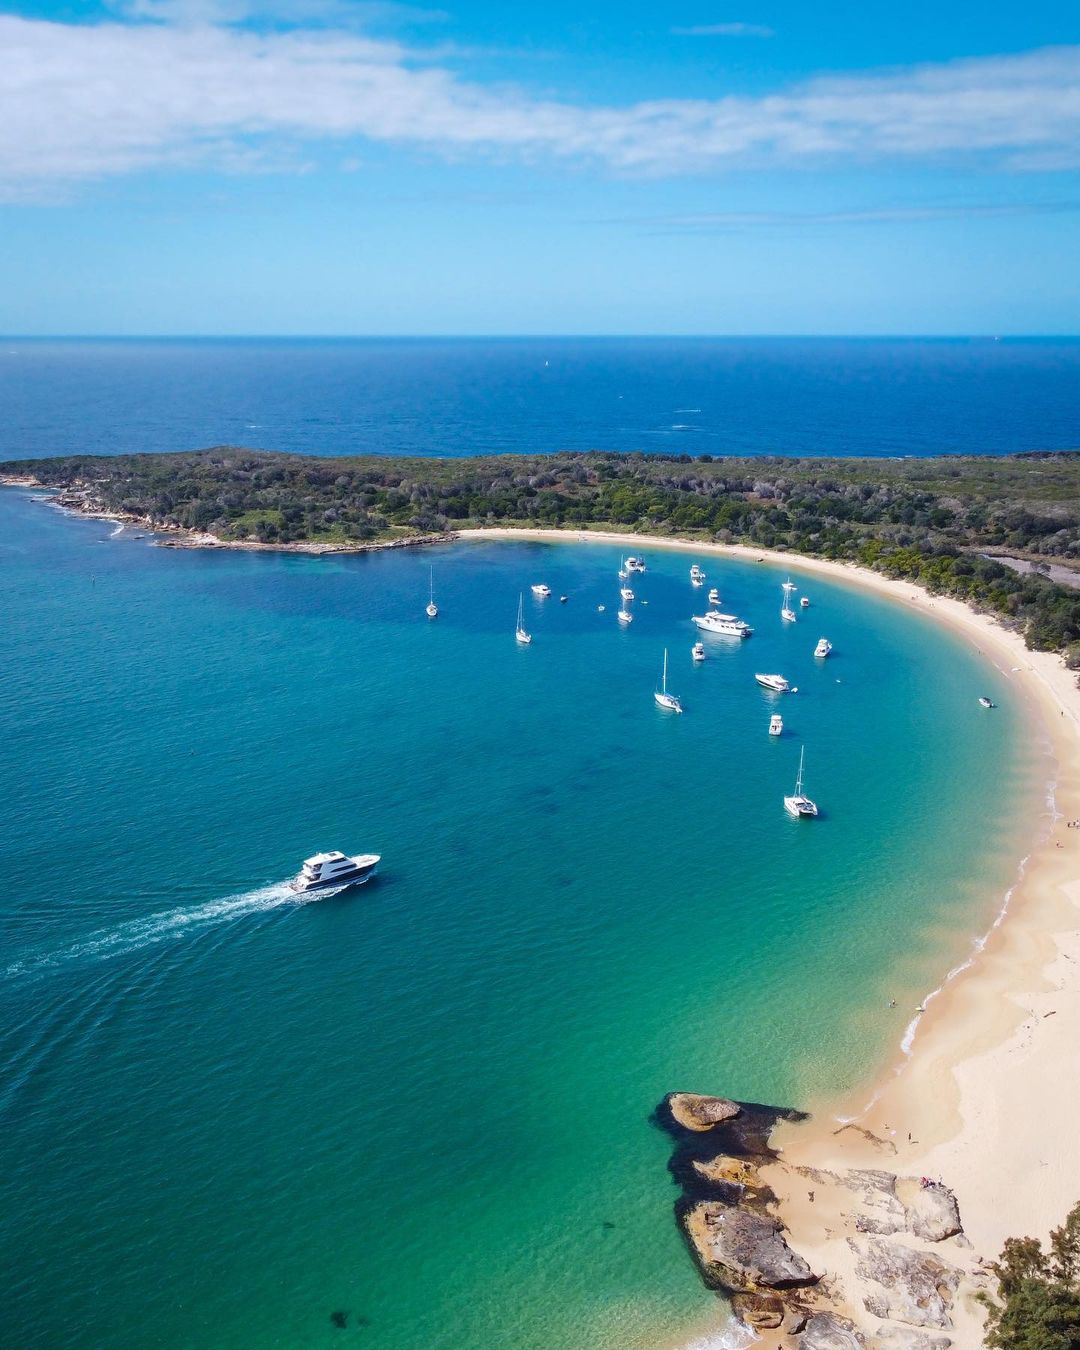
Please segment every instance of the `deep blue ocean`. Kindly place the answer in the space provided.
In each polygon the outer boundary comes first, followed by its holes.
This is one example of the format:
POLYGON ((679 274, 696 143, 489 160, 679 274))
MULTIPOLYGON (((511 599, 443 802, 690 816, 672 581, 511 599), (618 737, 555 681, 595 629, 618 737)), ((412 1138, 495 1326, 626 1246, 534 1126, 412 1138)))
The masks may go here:
POLYGON ((370 453, 460 456, 485 453, 599 449, 680 454, 916 455, 993 453, 1080 447, 1080 341, 1063 339, 629 339, 552 337, 523 339, 217 340, 0 340, 0 458, 184 450, 222 444, 324 455, 370 453))

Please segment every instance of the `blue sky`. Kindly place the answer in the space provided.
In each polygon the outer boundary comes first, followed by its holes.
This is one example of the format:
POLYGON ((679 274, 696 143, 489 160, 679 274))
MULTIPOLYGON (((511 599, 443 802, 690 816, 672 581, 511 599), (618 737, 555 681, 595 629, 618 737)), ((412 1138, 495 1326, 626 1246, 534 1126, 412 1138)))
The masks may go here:
POLYGON ((1023 6, 988 3, 724 3, 499 5, 473 0, 424 6, 360 0, 117 0, 113 3, 0 3, 0 330, 10 333, 1077 333, 1080 310, 1080 6, 1031 0, 1023 6))

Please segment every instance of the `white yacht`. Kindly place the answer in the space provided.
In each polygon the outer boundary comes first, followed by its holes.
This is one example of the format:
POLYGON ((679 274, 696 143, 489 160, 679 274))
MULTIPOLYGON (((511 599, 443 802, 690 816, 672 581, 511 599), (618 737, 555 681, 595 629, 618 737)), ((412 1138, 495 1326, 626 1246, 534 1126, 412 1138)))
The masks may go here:
POLYGON ((783 733, 783 719, 779 713, 774 713, 770 719, 768 731, 770 736, 778 737, 783 733))
POLYGON ((303 893, 318 890, 342 889, 347 886, 364 882, 370 878, 380 860, 380 855, 370 854, 348 857, 338 850, 314 855, 304 861, 301 871, 289 885, 294 892, 303 893))
POLYGON ((633 616, 630 611, 624 608, 621 608, 617 613, 617 619, 621 624, 628 625, 633 622, 633 616))
POLYGON ((786 605, 781 609, 781 616, 784 621, 788 622, 792 622, 796 621, 796 614, 791 608, 786 605))
POLYGON ((699 641, 694 644, 691 650, 692 658, 694 662, 703 662, 706 658, 706 651, 703 643, 699 641))
POLYGON ((625 559, 622 560, 618 574, 620 581, 624 581, 628 579, 629 575, 625 559))
POLYGON ((823 658, 828 657, 832 650, 832 645, 826 637, 821 637, 816 644, 814 651, 814 656, 818 658, 823 658))
POLYGON ((431 567, 429 575, 429 602, 425 609, 427 616, 432 619, 438 616, 438 608, 434 600, 433 591, 433 568, 431 567))
POLYGON ((689 575, 691 581, 695 586, 699 586, 704 582, 706 574, 702 570, 699 565, 695 563, 691 566, 689 575))
POLYGON ((637 572, 644 573, 647 569, 643 558, 634 556, 630 556, 625 561, 625 566, 628 572, 637 572))
POLYGON ((761 686, 772 692, 781 693, 789 692, 791 687, 787 679, 780 674, 771 674, 755 673, 755 680, 761 686))
POLYGON ((539 597, 545 598, 551 595, 551 589, 546 584, 540 583, 531 585, 532 593, 539 597))
POLYGON ((630 601, 635 598, 633 590, 630 588, 625 586, 620 589, 620 596, 625 601, 630 601))
POLYGON ((709 590, 708 597, 708 603, 711 605, 720 605, 720 595, 717 588, 714 587, 709 590))
POLYGON ((748 637, 752 634, 753 630, 747 623, 733 615, 723 613, 716 611, 710 611, 706 614, 692 616, 693 623, 700 629, 710 633, 743 638, 748 637))
POLYGON ((784 797, 784 806, 786 811, 795 818, 817 817, 818 813, 817 805, 803 793, 803 772, 805 751, 803 747, 800 754, 800 766, 794 793, 784 797))
POLYGON ((800 606, 803 608, 808 608, 811 602, 807 596, 803 596, 800 600, 800 606))
POLYGON ((516 639, 519 644, 526 645, 531 643, 531 635, 525 628, 523 618, 523 592, 519 596, 519 604, 517 617, 516 634, 516 639))
POLYGON ((682 713, 683 709, 680 701, 677 696, 668 692, 666 686, 668 655, 667 649, 664 649, 664 655, 661 687, 653 693, 658 706, 664 709, 678 713, 682 713))

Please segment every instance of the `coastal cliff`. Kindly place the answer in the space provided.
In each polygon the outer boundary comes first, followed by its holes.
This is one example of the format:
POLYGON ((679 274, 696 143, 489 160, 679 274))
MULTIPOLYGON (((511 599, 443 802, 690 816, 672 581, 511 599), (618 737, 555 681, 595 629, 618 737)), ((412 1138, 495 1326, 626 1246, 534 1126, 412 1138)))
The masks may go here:
MULTIPOLYGON (((683 1192, 676 1204, 676 1218, 705 1284, 730 1298, 734 1314, 768 1346, 784 1350, 937 1350, 981 1344, 981 1311, 975 1296, 988 1286, 988 1270, 964 1235, 956 1196, 940 1181, 897 1174, 884 1168, 816 1166, 789 1158, 772 1141, 773 1128, 782 1120, 796 1126, 808 1118, 802 1113, 687 1093, 670 1093, 654 1118, 677 1141, 670 1167, 683 1192)), ((891 1144, 862 1134, 861 1145, 887 1154, 891 1144)))

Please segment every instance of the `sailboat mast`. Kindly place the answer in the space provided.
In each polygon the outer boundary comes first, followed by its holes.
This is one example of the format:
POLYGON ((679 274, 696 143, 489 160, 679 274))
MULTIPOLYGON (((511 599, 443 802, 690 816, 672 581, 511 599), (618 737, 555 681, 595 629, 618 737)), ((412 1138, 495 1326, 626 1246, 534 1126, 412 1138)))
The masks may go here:
POLYGON ((805 747, 801 747, 800 762, 795 795, 802 796, 803 775, 805 747))

